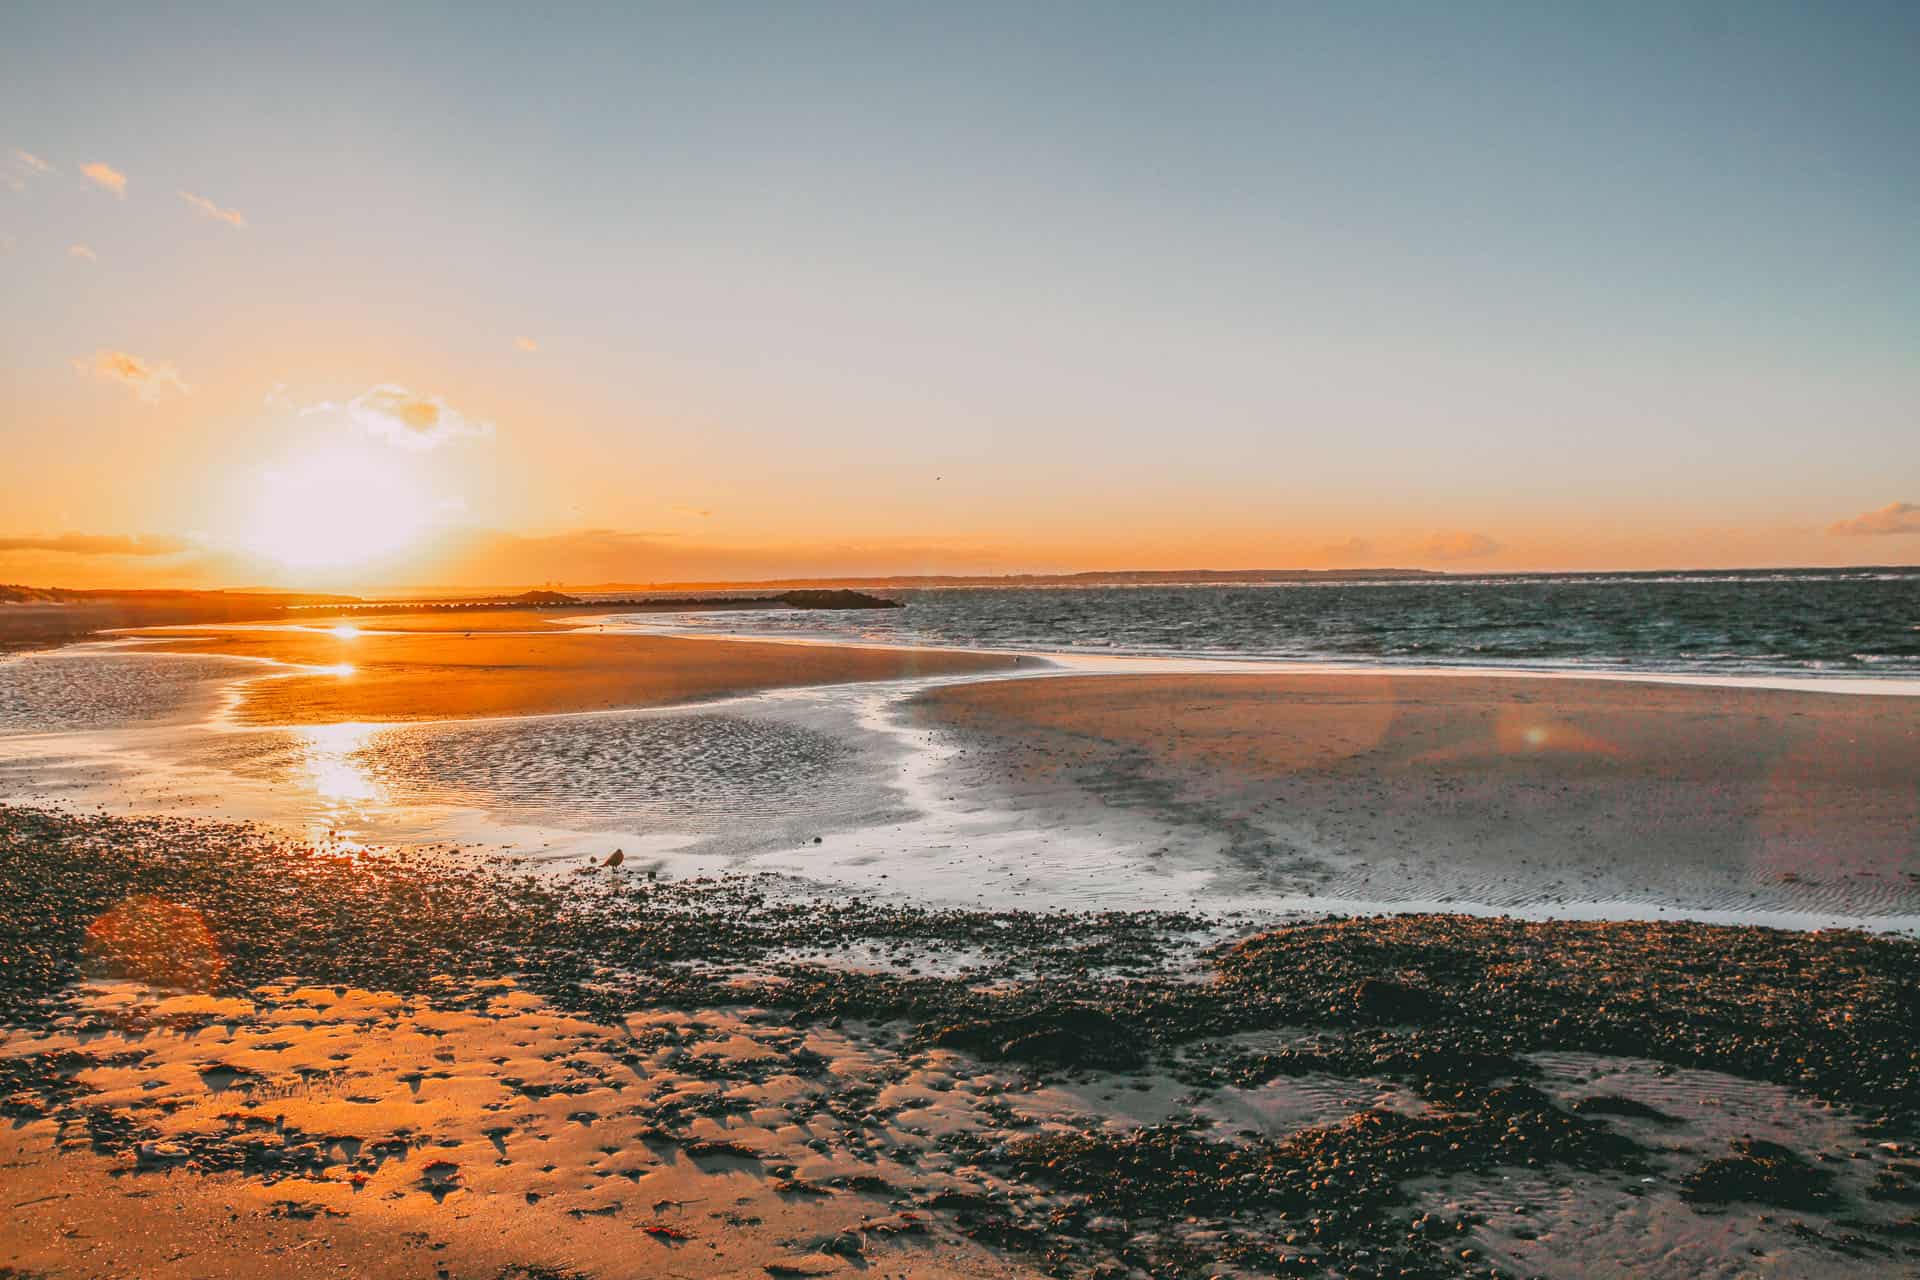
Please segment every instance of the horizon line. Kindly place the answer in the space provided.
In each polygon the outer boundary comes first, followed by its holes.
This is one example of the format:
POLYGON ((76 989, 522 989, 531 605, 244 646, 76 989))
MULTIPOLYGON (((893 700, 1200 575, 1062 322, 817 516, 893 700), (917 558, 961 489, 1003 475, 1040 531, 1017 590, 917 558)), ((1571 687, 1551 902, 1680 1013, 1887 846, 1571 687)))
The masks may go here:
MULTIPOLYGON (((1877 571, 1920 571, 1920 563, 1856 563, 1821 565, 1757 565, 1711 568, 1686 566, 1652 569, 1447 570, 1384 566, 1343 569, 1272 568, 1252 569, 1130 569, 968 574, 860 574, 748 579, 696 579, 645 582, 636 580, 575 583, 553 580, 465 585, 366 586, 353 589, 281 586, 257 584, 211 587, 72 587, 0 582, 0 589, 84 597, 185 595, 327 596, 393 602, 430 596, 444 598, 542 590, 576 592, 795 589, 818 587, 990 587, 994 585, 1222 585, 1326 581, 1415 582, 1448 579, 1587 577, 1730 576, 1755 573, 1788 574, 1877 571)), ((0 600, 0 605, 31 602, 0 600)))

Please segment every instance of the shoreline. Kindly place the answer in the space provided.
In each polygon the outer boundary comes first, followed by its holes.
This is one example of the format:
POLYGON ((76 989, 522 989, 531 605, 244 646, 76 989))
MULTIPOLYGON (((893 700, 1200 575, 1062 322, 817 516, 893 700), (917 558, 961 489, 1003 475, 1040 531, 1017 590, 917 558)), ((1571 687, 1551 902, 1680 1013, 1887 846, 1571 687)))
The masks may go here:
MULTIPOLYGON (((964 653, 1039 660, 1081 674, 1321 674, 1563 679, 1734 688, 1766 688, 1787 691, 1920 697, 1920 675, 1835 674, 1816 675, 1787 672, 1717 672, 1708 670, 1602 669, 1573 666, 1447 663, 1299 657, 1192 655, 1067 648, 1031 648, 893 643, 827 635, 797 635, 705 628, 667 629, 637 625, 623 633, 702 640, 903 652, 964 653)), ((622 615, 592 615, 576 620, 578 625, 606 623, 622 615)), ((1051 674, 1038 669, 1021 675, 1051 674)))

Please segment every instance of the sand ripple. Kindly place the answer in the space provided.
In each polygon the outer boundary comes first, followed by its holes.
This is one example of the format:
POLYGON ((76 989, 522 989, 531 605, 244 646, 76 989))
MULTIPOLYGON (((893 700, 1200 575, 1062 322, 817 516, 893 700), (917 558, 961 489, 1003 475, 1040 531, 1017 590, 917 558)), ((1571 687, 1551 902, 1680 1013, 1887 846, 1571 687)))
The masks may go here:
POLYGON ((394 806, 425 802, 476 807, 520 821, 550 820, 574 829, 657 824, 693 834, 732 832, 758 824, 776 827, 842 812, 874 787, 867 772, 857 766, 858 748, 842 739, 795 725, 731 715, 638 713, 400 725, 388 727, 343 726, 232 735, 200 761, 253 778, 298 783, 319 772, 394 806))
POLYGON ((191 719, 214 706, 222 686, 240 674, 258 673, 257 664, 197 655, 103 654, 96 651, 78 650, 26 655, 0 663, 0 734, 99 729, 191 719))
POLYGON ((595 817, 654 816, 714 829, 746 817, 773 817, 801 809, 816 811, 831 807, 852 782, 844 771, 854 749, 831 737, 793 726, 718 715, 571 718, 533 721, 404 727, 379 735, 363 750, 367 767, 377 779, 408 790, 517 809, 558 810, 595 817))

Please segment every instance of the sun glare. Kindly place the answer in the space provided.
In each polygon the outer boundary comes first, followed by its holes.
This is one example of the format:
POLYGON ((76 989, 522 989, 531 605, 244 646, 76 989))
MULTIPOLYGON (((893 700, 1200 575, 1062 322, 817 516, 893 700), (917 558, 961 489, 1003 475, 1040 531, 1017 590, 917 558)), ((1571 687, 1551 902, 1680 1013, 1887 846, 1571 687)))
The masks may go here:
POLYGON ((333 570, 365 565, 405 550, 417 542, 429 523, 430 503, 416 481, 390 457, 374 451, 343 450, 303 454, 263 474, 252 513, 241 538, 246 550, 286 568, 300 570, 333 570))

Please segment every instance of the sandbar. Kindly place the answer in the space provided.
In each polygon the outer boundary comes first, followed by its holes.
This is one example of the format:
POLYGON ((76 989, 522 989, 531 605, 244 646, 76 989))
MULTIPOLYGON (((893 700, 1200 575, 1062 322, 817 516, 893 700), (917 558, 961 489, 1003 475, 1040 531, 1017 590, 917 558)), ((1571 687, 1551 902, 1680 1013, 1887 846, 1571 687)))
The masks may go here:
MULTIPOLYGON (((234 714, 239 722, 258 725, 303 725, 354 722, 384 722, 577 712, 680 704, 778 688, 1008 670, 1038 660, 946 650, 900 650, 792 645, 573 631, 507 631, 482 628, 452 632, 345 631, 264 628, 179 630, 147 636, 142 647, 262 659, 316 669, 248 683, 234 714)), ((540 626, 520 615, 519 626, 540 626)))

